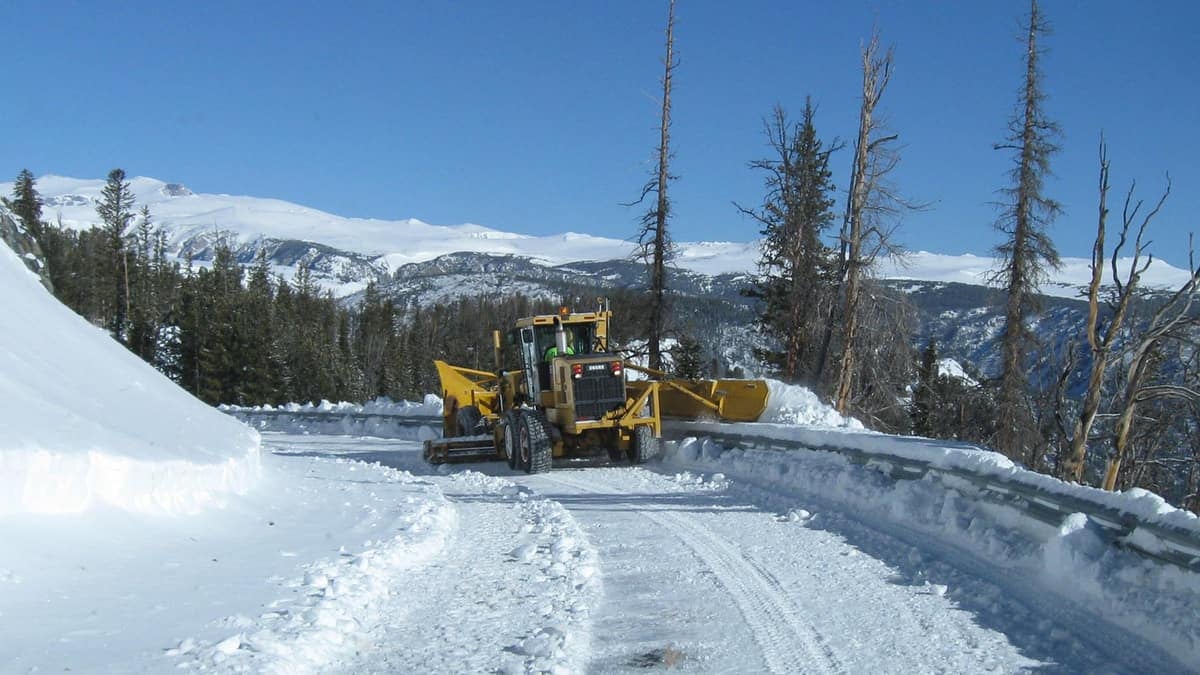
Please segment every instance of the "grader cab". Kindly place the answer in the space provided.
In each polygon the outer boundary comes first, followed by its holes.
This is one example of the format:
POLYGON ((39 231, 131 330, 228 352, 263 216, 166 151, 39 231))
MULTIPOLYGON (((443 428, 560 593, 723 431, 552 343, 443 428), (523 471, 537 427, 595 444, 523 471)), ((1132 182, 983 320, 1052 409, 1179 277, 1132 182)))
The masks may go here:
POLYGON ((708 418, 735 421, 755 421, 765 408, 767 395, 766 382, 755 380, 672 380, 659 372, 636 366, 614 352, 608 336, 611 313, 603 303, 595 312, 576 313, 568 311, 519 319, 503 344, 499 330, 492 333, 496 372, 468 369, 435 360, 443 396, 443 438, 425 441, 424 458, 431 463, 462 461, 507 460, 510 466, 532 473, 550 470, 555 459, 590 458, 641 463, 657 454, 663 417, 708 418), (640 373, 641 380, 630 378, 631 371, 640 373))

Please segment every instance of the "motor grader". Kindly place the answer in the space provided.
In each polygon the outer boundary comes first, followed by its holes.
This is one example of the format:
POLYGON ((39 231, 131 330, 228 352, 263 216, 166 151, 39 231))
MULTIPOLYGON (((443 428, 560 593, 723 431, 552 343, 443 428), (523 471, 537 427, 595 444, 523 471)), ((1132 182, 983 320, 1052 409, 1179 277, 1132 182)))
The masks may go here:
POLYGON ((503 342, 500 330, 493 330, 494 372, 466 368, 435 360, 443 399, 443 437, 424 441, 424 458, 431 463, 506 460, 512 468, 534 473, 548 471, 556 460, 583 458, 642 463, 658 453, 663 417, 706 418, 730 421, 755 421, 765 408, 768 389, 762 380, 685 380, 668 378, 664 373, 638 366, 614 351, 609 339, 610 310, 602 299, 596 311, 576 313, 564 308, 555 314, 519 318, 503 342), (640 378, 630 378, 630 371, 642 373, 640 378))

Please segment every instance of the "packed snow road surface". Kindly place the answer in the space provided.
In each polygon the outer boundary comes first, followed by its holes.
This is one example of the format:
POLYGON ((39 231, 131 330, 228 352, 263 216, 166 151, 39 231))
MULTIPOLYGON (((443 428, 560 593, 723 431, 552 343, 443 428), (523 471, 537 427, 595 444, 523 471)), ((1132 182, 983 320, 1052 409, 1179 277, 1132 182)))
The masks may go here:
POLYGON ((1066 672, 1182 669, 1180 665, 1144 641, 1075 610, 1015 591, 1021 584, 931 541, 927 548, 874 529, 848 515, 729 480, 720 474, 676 471, 665 466, 566 468, 530 477, 497 463, 433 468, 420 463, 417 443, 267 435, 268 445, 297 452, 355 458, 413 471, 438 486, 458 514, 440 558, 398 581, 389 601, 396 614, 353 657, 331 664, 344 672, 530 672, 643 672, 648 668, 668 668, 681 672, 985 672, 1037 669, 1066 672))
MULTIPOLYGON (((878 514, 754 480, 766 473, 739 460, 681 452, 643 467, 562 468, 530 477, 496 463, 434 468, 422 463, 416 441, 264 433, 262 486, 204 514, 182 517, 99 510, 70 518, 42 515, 0 520, 0 672, 392 673, 539 672, 843 672, 1179 672, 1187 667, 1147 641, 1027 588, 1030 580, 1011 567, 982 560, 941 539, 895 527, 878 514)), ((1191 622, 1186 608, 1163 617, 1167 622, 1191 622)))

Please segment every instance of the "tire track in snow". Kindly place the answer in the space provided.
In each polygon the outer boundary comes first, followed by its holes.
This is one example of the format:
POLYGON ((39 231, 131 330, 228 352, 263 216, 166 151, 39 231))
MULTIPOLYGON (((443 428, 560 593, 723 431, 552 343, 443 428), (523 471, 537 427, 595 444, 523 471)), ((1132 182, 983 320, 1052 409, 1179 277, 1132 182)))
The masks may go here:
POLYGON ((595 573, 596 556, 569 512, 560 503, 538 496, 504 478, 485 475, 468 469, 435 480, 460 514, 460 526, 446 548, 448 554, 443 561, 408 577, 393 596, 394 616, 357 658, 338 664, 338 673, 437 673, 472 672, 509 673, 580 672, 590 650, 590 610, 600 591, 595 573))
MULTIPOLYGON (((800 612, 774 577, 766 575, 760 567, 747 559, 728 541, 686 517, 651 507, 638 512, 672 534, 688 547, 714 574, 717 581, 733 598, 759 646, 768 669, 777 673, 810 672, 838 672, 843 670, 840 661, 816 629, 803 620, 800 612)), ((605 494, 591 485, 554 475, 545 478, 580 491, 595 494, 605 494)))

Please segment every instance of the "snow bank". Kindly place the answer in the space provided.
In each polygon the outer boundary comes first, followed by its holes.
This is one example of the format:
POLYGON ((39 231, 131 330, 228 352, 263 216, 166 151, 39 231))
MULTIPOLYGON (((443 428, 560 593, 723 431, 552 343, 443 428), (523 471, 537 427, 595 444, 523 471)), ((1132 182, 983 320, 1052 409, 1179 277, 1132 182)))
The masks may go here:
POLYGON ((856 419, 845 417, 821 401, 817 395, 807 388, 800 386, 786 384, 777 380, 767 380, 769 392, 766 411, 759 417, 760 422, 830 428, 842 428, 862 430, 864 426, 856 419))
POLYGON ((353 414, 370 414, 408 416, 442 416, 443 404, 441 398, 429 393, 421 403, 409 401, 394 401, 387 397, 380 397, 362 404, 343 402, 333 403, 324 399, 318 403, 290 403, 276 407, 269 405, 247 407, 224 405, 220 406, 221 410, 229 413, 250 412, 334 413, 353 414))
MULTIPOLYGON (((384 474, 391 483, 425 488, 429 493, 410 497, 396 504, 395 522, 388 529, 396 534, 376 541, 367 540, 359 552, 341 550, 337 556, 304 565, 299 574, 283 585, 290 592, 270 604, 256 620, 242 618, 222 640, 185 639, 165 654, 179 659, 177 666, 201 671, 274 673, 285 674, 326 672, 337 661, 372 646, 373 636, 397 616, 391 598, 406 575, 437 561, 458 526, 458 512, 436 487, 407 473, 375 464, 372 471, 384 474)), ((337 460, 339 464, 354 465, 352 460, 337 460)))
POLYGON ((0 314, 0 399, 7 404, 0 408, 0 516, 18 513, 76 513, 102 503, 137 512, 191 513, 201 509, 230 492, 243 493, 257 482, 261 473, 259 433, 198 401, 99 330, 51 297, 7 246, 0 246, 0 279, 5 311, 0 314))
MULTIPOLYGON (((1194 609, 1200 605, 1200 574, 1157 562, 1105 542, 1084 513, 1065 516, 1060 527, 1050 527, 1017 508, 982 499, 979 490, 964 481, 941 481, 931 474, 920 480, 896 480, 882 463, 855 464, 845 455, 827 452, 727 449, 710 440, 690 438, 667 445, 663 460, 667 468, 718 472, 746 488, 789 497, 803 503, 825 503, 900 539, 935 540, 988 565, 1003 586, 1035 603, 1039 596, 1057 597, 1149 640, 1185 664, 1200 663, 1200 625, 1194 609)), ((993 452, 938 447, 931 441, 904 444, 902 439, 875 434, 841 434, 840 446, 857 446, 874 452, 897 449, 904 456, 920 454, 938 464, 973 467, 981 472, 1026 473, 1021 478, 1040 483, 1036 474, 1018 469, 993 452)), ((1125 510, 1195 523, 1162 511, 1162 502, 1141 491, 1135 494, 1108 494, 1107 503, 1123 505, 1125 510)), ((813 437, 810 429, 752 426, 775 437, 813 437)), ((1047 479, 1063 491, 1089 490, 1047 479)))
POLYGON ((674 424, 670 428, 698 434, 735 434, 800 443, 813 449, 834 448, 854 450, 924 463, 934 468, 959 470, 974 475, 1022 485, 1049 494, 1075 498, 1129 515, 1145 523, 1157 524, 1194 533, 1200 537, 1200 518, 1189 512, 1173 507, 1158 495, 1136 487, 1124 492, 1111 492, 1096 488, 1068 483, 1047 475, 1027 470, 998 453, 967 444, 917 437, 893 436, 866 431, 844 430, 800 427, 781 424, 723 424, 696 422, 674 424))

